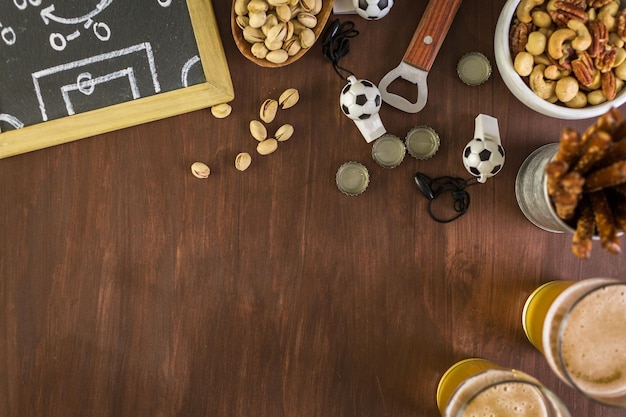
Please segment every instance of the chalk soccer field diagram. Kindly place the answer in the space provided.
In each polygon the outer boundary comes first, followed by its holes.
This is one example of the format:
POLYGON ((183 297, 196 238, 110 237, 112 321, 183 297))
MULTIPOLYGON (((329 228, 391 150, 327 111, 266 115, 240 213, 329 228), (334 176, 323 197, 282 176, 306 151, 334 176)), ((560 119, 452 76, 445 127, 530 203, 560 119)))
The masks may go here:
POLYGON ((185 0, 133 0, 132 4, 114 0, 93 0, 77 3, 71 0, 58 0, 46 5, 40 0, 13 0, 0 7, 0 31, 4 30, 0 45, 0 72, 5 80, 0 82, 0 131, 6 131, 81 113, 205 82, 197 49, 182 51, 180 45, 195 45, 195 39, 188 20, 185 0), (10 61, 18 62, 22 70, 5 77, 10 61), (183 24, 173 24, 183 18, 183 24), (46 44, 42 51, 35 50, 46 44), (136 22, 143 21, 143 26, 136 22))
MULTIPOLYGON (((49 91, 52 96, 51 101, 60 96, 63 100, 68 115, 76 114, 70 93, 76 92, 88 97, 93 94, 96 88, 104 84, 105 89, 98 89, 105 91, 107 83, 126 78, 128 85, 127 92, 133 100, 141 97, 139 87, 135 74, 135 65, 125 66, 126 61, 131 61, 135 54, 141 54, 147 62, 149 71, 146 78, 152 80, 153 94, 161 91, 157 76, 153 53, 149 43, 143 44, 77 61, 42 70, 32 74, 33 82, 43 121, 47 121, 46 100, 42 91, 49 91), (98 64, 105 63, 109 64, 115 61, 121 61, 122 69, 99 75, 94 78, 93 73, 98 70, 98 64), (61 83, 56 92, 54 88, 42 90, 41 84, 49 80, 53 80, 61 83), (72 82, 65 84, 62 78, 69 78, 72 82), (95 71, 89 68, 94 67, 95 71)), ((141 72, 141 66, 136 66, 141 72)))

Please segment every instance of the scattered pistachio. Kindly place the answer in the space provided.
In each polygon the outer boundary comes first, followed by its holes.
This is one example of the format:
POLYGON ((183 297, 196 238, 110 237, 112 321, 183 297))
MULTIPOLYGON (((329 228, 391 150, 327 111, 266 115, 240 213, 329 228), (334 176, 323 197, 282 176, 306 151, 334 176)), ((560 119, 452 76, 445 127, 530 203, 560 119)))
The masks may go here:
POLYGON ((205 164, 201 162, 194 162, 191 166, 191 170, 194 176, 198 178, 207 178, 210 174, 210 168, 205 164))
POLYGON ((211 112, 213 116, 220 119, 228 117, 231 113, 232 112, 232 108, 229 104, 225 103, 215 105, 211 107, 211 112))
POLYGON ((251 120, 249 126, 251 135, 258 141, 260 142, 266 139, 267 137, 267 130, 266 128, 260 121, 256 120, 251 120))
MULTIPOLYGON (((274 119, 276 115, 278 108, 278 102, 273 99, 266 99, 261 106, 259 114, 261 119, 266 123, 271 123, 274 119)), ((278 51, 271 51, 268 55, 272 53, 278 51)), ((280 50, 281 51, 285 53, 287 52, 280 50)))
POLYGON ((278 145, 278 144, 277 140, 273 138, 269 138, 261 142, 257 145, 257 152, 262 155, 268 155, 272 153, 277 149, 278 145))
POLYGON ((299 100, 299 93, 297 89, 293 88, 289 88, 282 93, 279 98, 278 103, 282 109, 287 109, 294 106, 299 100))
POLYGON ((244 171, 250 166, 252 159, 249 153, 245 152, 242 152, 237 155, 235 159, 235 165, 236 169, 240 171, 244 171))
POLYGON ((294 129, 292 125, 288 124, 285 124, 278 128, 278 129, 275 134, 275 136, 276 140, 280 142, 288 140, 293 134, 294 133, 294 129))

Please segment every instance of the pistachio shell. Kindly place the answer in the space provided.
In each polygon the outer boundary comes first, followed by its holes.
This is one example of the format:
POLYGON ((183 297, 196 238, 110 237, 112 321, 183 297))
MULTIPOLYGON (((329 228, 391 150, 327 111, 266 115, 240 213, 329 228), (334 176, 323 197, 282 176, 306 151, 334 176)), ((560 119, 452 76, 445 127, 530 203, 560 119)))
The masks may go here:
POLYGON ((281 142, 290 139, 294 132, 294 129, 292 125, 288 124, 285 124, 278 128, 278 129, 275 134, 275 137, 277 141, 281 142))
POLYGON ((242 152, 237 155, 235 159, 235 166, 237 170, 242 171, 246 170, 250 165, 252 160, 250 154, 246 152, 242 152))
POLYGON ((261 59, 265 59, 266 56, 269 51, 265 44, 261 42, 257 42, 252 45, 251 50, 252 54, 257 58, 261 59))
POLYGON ((254 28, 251 26, 246 26, 243 30, 243 35, 245 40, 250 43, 253 44, 259 42, 263 42, 265 38, 265 36, 259 28, 254 28))
POLYGON ((228 117, 231 113, 232 112, 232 108, 229 104, 225 103, 215 105, 211 107, 211 112, 213 116, 220 119, 228 117))
POLYGON ((249 126, 250 132, 253 137, 258 141, 262 141, 266 139, 267 137, 267 130, 266 128, 260 121, 256 120, 251 120, 249 126))
POLYGON ((252 0, 248 3, 247 8, 250 13, 261 11, 265 12, 269 10, 269 5, 266 1, 262 0, 252 0))
MULTIPOLYGON (((266 123, 271 123, 274 119, 276 115, 278 108, 278 102, 273 99, 266 99, 261 106, 260 110, 259 115, 262 121, 266 123)), ((270 60, 270 55, 276 52, 282 52, 286 55, 286 51, 280 49, 275 51, 271 51, 267 56, 267 59, 270 60)))
POLYGON ((282 49, 278 49, 276 50, 270 51, 266 57, 266 59, 270 62, 277 64, 281 64, 285 62, 286 62, 289 57, 288 53, 284 50, 282 49))
POLYGON ((267 17, 266 13, 263 11, 257 11, 255 12, 250 12, 248 16, 249 18, 249 26, 255 28, 260 28, 266 23, 267 17))
POLYGON ((201 162, 194 162, 191 166, 191 170, 193 175, 198 178, 207 178, 210 174, 210 168, 205 164, 201 162))
POLYGON ((289 88, 282 93, 279 98, 278 103, 282 109, 287 109, 294 106, 299 100, 299 93, 297 89, 293 88, 289 88))
POLYGON ((316 39, 315 37, 315 33, 309 28, 304 28, 300 34, 299 35, 300 43, 303 49, 304 48, 309 48, 314 44, 316 39))
POLYGON ((277 149, 278 145, 278 144, 277 140, 273 138, 269 138, 261 142, 257 145, 257 152, 262 155, 268 155, 272 153, 277 149))
POLYGON ((301 24, 308 28, 314 28, 317 24, 317 20, 316 16, 310 13, 306 12, 303 12, 298 14, 297 19, 301 24))

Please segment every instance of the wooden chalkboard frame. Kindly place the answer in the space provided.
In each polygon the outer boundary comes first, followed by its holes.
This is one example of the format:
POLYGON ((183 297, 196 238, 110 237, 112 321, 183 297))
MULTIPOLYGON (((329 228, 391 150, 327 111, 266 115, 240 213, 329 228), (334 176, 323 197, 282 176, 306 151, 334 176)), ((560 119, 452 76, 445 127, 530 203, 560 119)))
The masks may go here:
POLYGON ((234 91, 213 8, 210 0, 186 0, 206 82, 107 107, 36 124, 19 129, 0 132, 0 159, 65 143, 132 126, 209 107, 217 104, 229 102, 234 99, 234 91))

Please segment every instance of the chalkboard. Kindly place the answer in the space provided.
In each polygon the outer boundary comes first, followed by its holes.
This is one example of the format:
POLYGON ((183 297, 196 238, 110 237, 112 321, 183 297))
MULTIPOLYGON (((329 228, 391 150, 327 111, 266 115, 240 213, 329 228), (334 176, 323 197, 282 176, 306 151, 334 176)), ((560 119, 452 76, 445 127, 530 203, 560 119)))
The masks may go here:
POLYGON ((0 5, 0 158, 22 153, 230 101, 235 96, 210 0, 51 0, 11 0, 0 5))

